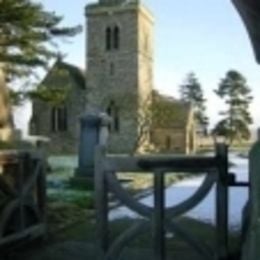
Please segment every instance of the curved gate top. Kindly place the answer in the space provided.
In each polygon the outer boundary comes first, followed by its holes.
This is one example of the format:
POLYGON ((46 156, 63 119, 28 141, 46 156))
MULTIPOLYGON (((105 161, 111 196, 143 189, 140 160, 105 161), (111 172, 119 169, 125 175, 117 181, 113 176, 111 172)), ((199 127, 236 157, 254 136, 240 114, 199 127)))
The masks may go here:
POLYGON ((228 255, 228 185, 229 181, 228 168, 227 146, 223 144, 219 144, 216 148, 216 154, 212 156, 137 156, 133 157, 111 156, 106 155, 104 147, 98 147, 95 158, 95 191, 98 235, 100 244, 99 245, 103 253, 103 259, 110 260, 120 259, 120 254, 130 241, 145 231, 151 232, 153 239, 154 259, 159 260, 166 259, 165 240, 166 231, 168 230, 180 237, 189 245, 204 259, 227 259, 228 255), (216 184, 216 248, 210 248, 208 245, 191 234, 187 228, 181 226, 176 223, 176 218, 186 213, 197 205, 204 199, 211 189, 214 184, 216 184), (172 173, 189 172, 194 174, 203 172, 207 173, 206 177, 202 184, 194 194, 194 195, 177 206, 166 208, 165 203, 165 186, 164 181, 166 173, 172 173), (154 206, 151 207, 134 200, 132 196, 126 191, 122 187, 116 176, 116 172, 141 172, 144 174, 153 172, 154 184, 154 206), (109 237, 108 204, 109 191, 126 206, 143 217, 141 222, 133 221, 133 225, 111 243, 109 237))

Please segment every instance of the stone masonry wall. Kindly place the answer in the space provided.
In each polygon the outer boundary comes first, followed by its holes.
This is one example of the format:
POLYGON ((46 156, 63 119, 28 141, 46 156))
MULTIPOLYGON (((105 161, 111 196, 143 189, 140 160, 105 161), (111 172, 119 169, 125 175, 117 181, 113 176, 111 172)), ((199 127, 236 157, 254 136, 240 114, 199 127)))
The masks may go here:
POLYGON ((152 140, 156 148, 157 149, 162 152, 177 153, 185 153, 187 152, 186 141, 186 131, 185 131, 181 128, 172 129, 172 128, 168 129, 164 129, 160 128, 162 129, 155 129, 152 134, 152 140), (169 146, 169 147, 166 146, 170 145, 169 146))
MULTIPOLYGON (((143 38, 143 32, 145 25, 148 29, 147 32, 151 33, 152 27, 147 16, 140 5, 136 4, 126 4, 109 6, 95 5, 89 5, 86 10, 88 31, 87 36, 87 85, 88 93, 87 102, 88 110, 97 109, 105 111, 112 100, 119 109, 120 132, 110 132, 109 148, 110 152, 121 153, 127 153, 132 152, 135 148, 138 135, 138 117, 141 101, 150 93, 152 86, 152 60, 144 49, 144 43, 139 39, 143 38), (108 27, 114 28, 117 25, 120 30, 120 49, 106 50, 105 33, 108 27), (113 73, 111 73, 111 65, 113 68, 113 73)), ((148 40, 153 40, 151 36, 148 40)), ((151 46, 150 41, 147 45, 151 46)), ((153 47, 149 47, 151 51, 153 47)))
POLYGON ((46 136, 50 138, 50 142, 48 146, 49 151, 55 153, 74 153, 78 151, 79 131, 79 117, 84 113, 86 100, 85 89, 81 89, 71 76, 69 74, 62 77, 61 76, 50 73, 44 81, 44 85, 50 87, 65 87, 69 89, 67 96, 64 103, 67 109, 67 117, 68 127, 67 131, 63 132, 53 132, 51 128, 51 111, 53 106, 49 103, 44 102, 40 100, 34 100, 33 105, 33 112, 31 126, 31 134, 35 135, 39 135, 46 136))

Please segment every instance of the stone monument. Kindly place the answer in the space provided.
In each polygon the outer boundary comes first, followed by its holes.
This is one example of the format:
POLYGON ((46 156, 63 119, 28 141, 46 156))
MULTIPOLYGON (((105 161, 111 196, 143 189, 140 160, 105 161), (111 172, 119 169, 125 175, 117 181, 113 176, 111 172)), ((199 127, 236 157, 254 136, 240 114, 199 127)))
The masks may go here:
POLYGON ((97 145, 106 145, 108 134, 108 127, 110 120, 106 114, 102 113, 88 113, 80 118, 80 137, 78 159, 78 167, 75 172, 75 175, 72 181, 83 184, 88 182, 92 183, 94 175, 94 164, 95 150, 97 145))

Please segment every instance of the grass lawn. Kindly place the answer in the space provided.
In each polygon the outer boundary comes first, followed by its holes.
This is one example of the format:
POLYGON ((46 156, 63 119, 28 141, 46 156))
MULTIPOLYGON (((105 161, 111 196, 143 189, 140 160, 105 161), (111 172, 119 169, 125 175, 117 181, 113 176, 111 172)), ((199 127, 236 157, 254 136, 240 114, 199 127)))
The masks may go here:
POLYGON ((85 216, 92 213, 94 206, 93 191, 80 187, 72 185, 71 179, 74 175, 75 170, 77 166, 77 156, 50 156, 48 162, 50 167, 50 171, 47 176, 47 217, 48 221, 49 231, 52 234, 60 230, 75 224, 81 221, 85 218, 85 216))
MULTIPOLYGON (((48 160, 51 171, 47 176, 47 190, 48 200, 49 204, 56 203, 60 202, 61 203, 77 205, 84 207, 89 208, 93 207, 93 191, 89 189, 83 185, 76 184, 71 180, 77 167, 77 156, 51 156, 48 160)), ((135 195, 151 189, 153 185, 153 175, 148 173, 142 174, 130 173, 117 173, 117 178, 124 184, 122 184, 130 193, 135 195)), ((167 186, 184 178, 187 178, 187 174, 183 173, 173 174, 175 173, 170 173, 166 175, 165 181, 165 185, 167 186)))

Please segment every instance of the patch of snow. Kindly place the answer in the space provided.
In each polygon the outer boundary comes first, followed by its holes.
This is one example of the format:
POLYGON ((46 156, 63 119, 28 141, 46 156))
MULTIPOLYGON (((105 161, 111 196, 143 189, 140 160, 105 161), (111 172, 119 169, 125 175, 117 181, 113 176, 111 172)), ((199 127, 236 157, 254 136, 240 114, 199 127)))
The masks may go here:
MULTIPOLYGON (((181 181, 178 183, 171 186, 166 189, 166 206, 169 207, 180 204, 183 201, 193 195, 201 184, 205 176, 201 176, 181 181)), ((229 190, 229 227, 234 230, 240 229, 241 225, 242 211, 245 204, 248 198, 248 188, 244 187, 230 187, 229 190)), ((215 224, 215 202, 216 198, 215 193, 216 187, 214 186, 206 198, 198 205, 186 214, 188 216, 205 222, 215 224)), ((242 158, 232 154, 229 159, 233 166, 231 167, 229 171, 235 174, 238 181, 248 181, 248 161, 246 158, 242 158)), ((111 210, 109 215, 110 219, 115 219, 127 217, 134 218, 141 217, 129 209, 123 206, 120 207, 111 210)), ((140 202, 146 205, 153 206, 153 194, 147 197, 140 200, 140 202)))

